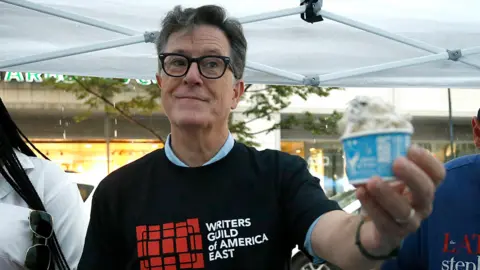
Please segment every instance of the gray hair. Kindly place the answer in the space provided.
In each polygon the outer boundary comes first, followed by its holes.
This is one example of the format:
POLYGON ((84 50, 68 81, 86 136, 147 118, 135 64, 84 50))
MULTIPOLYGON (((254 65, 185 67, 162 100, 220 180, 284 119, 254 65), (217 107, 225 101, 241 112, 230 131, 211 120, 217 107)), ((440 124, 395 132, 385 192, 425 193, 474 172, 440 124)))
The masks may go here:
MULTIPOLYGON (((169 38, 173 33, 185 30, 189 30, 198 25, 208 25, 216 27, 223 31, 230 43, 230 51, 231 65, 235 79, 242 79, 245 68, 247 46, 247 42, 243 32, 243 28, 240 22, 235 19, 227 17, 225 9, 219 6, 213 5, 206 5, 196 8, 191 8, 183 9, 178 4, 173 10, 169 12, 163 20, 161 24, 162 28, 158 37, 155 43, 158 55, 163 53, 169 38)), ((159 63, 159 70, 161 70, 161 63, 159 63)))

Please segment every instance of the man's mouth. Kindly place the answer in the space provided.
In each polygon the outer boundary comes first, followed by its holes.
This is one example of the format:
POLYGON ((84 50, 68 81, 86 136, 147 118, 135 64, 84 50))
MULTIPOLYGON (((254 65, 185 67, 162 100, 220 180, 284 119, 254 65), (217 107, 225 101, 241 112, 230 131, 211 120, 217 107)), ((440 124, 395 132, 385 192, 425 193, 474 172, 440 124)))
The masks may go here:
POLYGON ((198 97, 190 96, 178 96, 175 98, 180 99, 188 99, 201 101, 205 101, 207 100, 198 97))

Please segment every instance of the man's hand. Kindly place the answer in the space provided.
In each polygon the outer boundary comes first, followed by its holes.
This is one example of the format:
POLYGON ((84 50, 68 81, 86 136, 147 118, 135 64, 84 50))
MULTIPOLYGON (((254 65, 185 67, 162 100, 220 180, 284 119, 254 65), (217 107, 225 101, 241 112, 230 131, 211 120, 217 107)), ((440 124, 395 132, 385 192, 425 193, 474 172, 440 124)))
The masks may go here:
POLYGON ((434 195, 437 186, 442 182, 445 177, 446 172, 442 164, 425 150, 417 147, 412 147, 409 151, 406 158, 400 158, 395 161, 393 168, 395 174, 398 180, 408 188, 410 199, 398 192, 399 186, 393 186, 379 178, 373 178, 364 186, 357 189, 356 194, 362 205, 369 217, 370 221, 364 224, 361 233, 361 244, 373 255, 386 255, 399 245, 408 234, 417 230, 423 220, 429 216, 432 210, 434 195))

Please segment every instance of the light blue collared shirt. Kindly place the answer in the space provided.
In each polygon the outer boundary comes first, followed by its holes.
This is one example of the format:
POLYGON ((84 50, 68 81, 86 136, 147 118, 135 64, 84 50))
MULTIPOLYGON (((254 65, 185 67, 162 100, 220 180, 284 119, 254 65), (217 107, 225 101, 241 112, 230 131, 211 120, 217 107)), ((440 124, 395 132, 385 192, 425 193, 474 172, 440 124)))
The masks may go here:
MULTIPOLYGON (((213 158, 203 165, 204 166, 211 164, 220 160, 226 156, 232 149, 234 145, 235 141, 231 133, 229 135, 226 141, 220 150, 213 158)), ((323 261, 321 258, 317 257, 313 251, 311 241, 311 237, 313 230, 319 219, 318 217, 312 224, 309 229, 305 238, 304 247, 309 254, 314 257, 314 263, 319 263, 323 261)), ((168 159, 177 166, 188 167, 185 163, 180 160, 174 153, 171 147, 171 142, 170 135, 168 135, 165 145, 165 153, 168 159)))
MULTIPOLYGON (((226 141, 220 150, 214 157, 204 164, 202 165, 204 166, 208 165, 220 160, 226 156, 232 149, 234 145, 235 141, 231 133, 229 133, 229 135, 226 141)), ((168 159, 173 163, 178 166, 185 167, 189 167, 176 156, 173 151, 171 147, 171 141, 170 134, 169 134, 166 141, 165 146, 165 152, 168 159)))

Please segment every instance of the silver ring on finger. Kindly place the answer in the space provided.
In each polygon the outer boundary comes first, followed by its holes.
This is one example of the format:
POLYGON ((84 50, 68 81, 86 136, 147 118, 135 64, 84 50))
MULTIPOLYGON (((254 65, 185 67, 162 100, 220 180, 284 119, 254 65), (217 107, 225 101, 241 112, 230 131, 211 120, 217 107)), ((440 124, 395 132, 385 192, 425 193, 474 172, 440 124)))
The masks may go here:
POLYGON ((397 224, 402 225, 404 225, 410 223, 410 222, 414 217, 416 213, 415 209, 411 207, 410 212, 408 217, 404 219, 400 219, 396 218, 395 220, 397 224))

